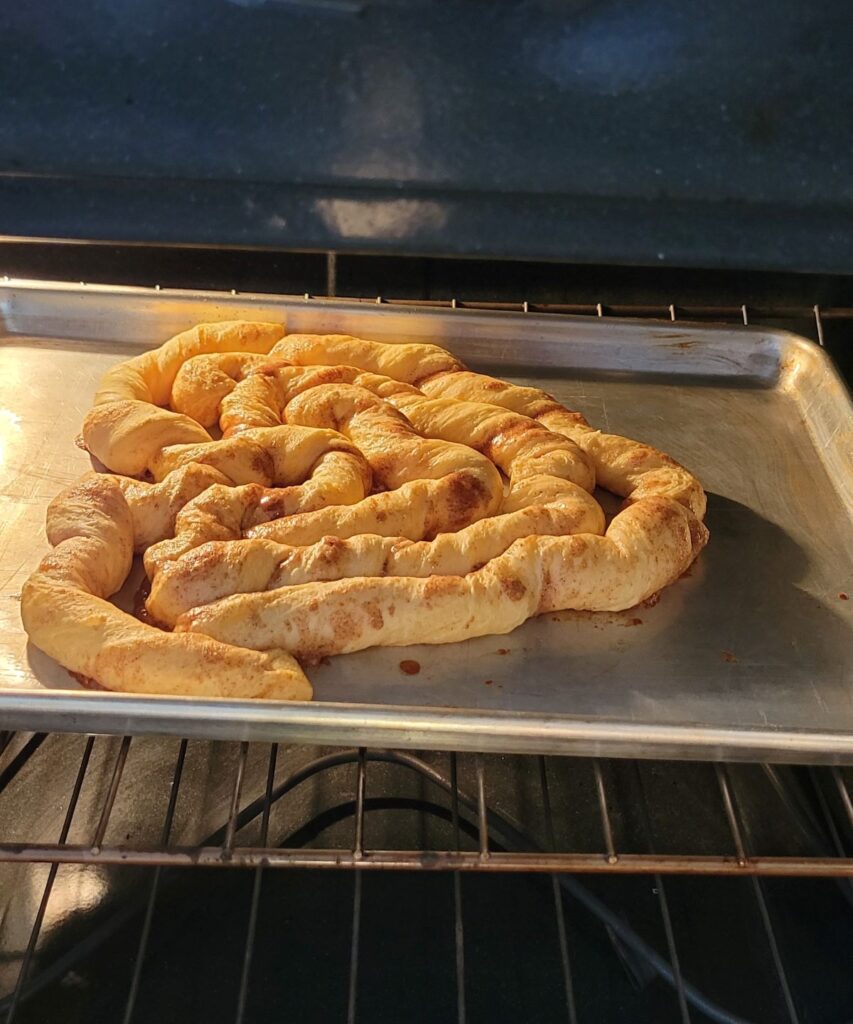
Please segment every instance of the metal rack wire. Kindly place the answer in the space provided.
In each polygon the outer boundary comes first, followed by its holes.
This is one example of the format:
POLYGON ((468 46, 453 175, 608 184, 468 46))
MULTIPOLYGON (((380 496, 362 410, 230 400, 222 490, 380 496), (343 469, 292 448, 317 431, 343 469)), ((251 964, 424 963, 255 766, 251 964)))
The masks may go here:
MULTIPOLYGON (((810 770, 809 794, 793 790, 785 768, 763 764, 762 771, 790 825, 791 847, 767 856, 750 844, 751 827, 732 782, 733 765, 701 764, 705 777, 694 782, 704 794, 716 792, 717 806, 704 808, 708 827, 717 838, 726 837, 713 851, 673 853, 655 850, 640 762, 631 762, 640 781, 638 789, 641 820, 628 837, 628 849, 620 848, 613 819, 623 816, 616 794, 606 781, 608 769, 628 762, 536 757, 537 793, 528 792, 525 819, 536 818, 540 825, 531 832, 520 819, 490 806, 488 774, 484 755, 473 755, 472 790, 458 785, 457 763, 472 756, 451 754, 448 766, 440 764, 445 755, 420 756, 406 751, 351 749, 330 752, 297 767, 277 782, 278 744, 270 746, 264 790, 247 796, 246 766, 251 744, 240 743, 229 791, 226 823, 194 844, 173 841, 172 827, 189 740, 182 740, 175 758, 160 841, 137 845, 105 841, 119 792, 129 790, 125 772, 131 747, 153 742, 124 736, 110 764, 106 781, 100 778, 97 799, 86 811, 91 825, 76 843, 69 841, 69 831, 89 769, 95 742, 107 748, 113 741, 87 738, 74 773, 53 783, 57 793, 68 792, 64 824, 56 841, 6 840, 0 832, 0 861, 121 865, 391 869, 524 872, 715 874, 722 875, 852 877, 853 804, 847 770, 836 766, 810 770), (455 836, 462 821, 476 842, 470 850, 455 842, 434 848, 386 848, 369 844, 365 837, 365 813, 372 806, 367 767, 382 764, 400 767, 428 781, 436 798, 451 802, 455 836), (306 849, 268 841, 272 809, 319 773, 345 765, 355 766, 352 841, 324 848, 306 849), (568 773, 596 797, 599 836, 596 844, 583 836, 583 848, 573 848, 570 836, 555 839, 551 792, 555 781, 568 773), (261 842, 248 844, 237 840, 260 817, 261 842), (809 796, 820 810, 819 818, 805 808, 809 796), (810 849, 801 848, 801 835, 809 837, 810 849), (637 833, 649 848, 637 850, 637 833)), ((0 770, 0 793, 14 789, 16 776, 39 752, 45 737, 37 733, 23 741, 0 770)))
POLYGON ((248 743, 218 744, 216 761, 221 767, 214 810, 224 818, 198 841, 189 844, 182 805, 195 806, 199 790, 192 768, 204 747, 199 741, 165 741, 157 738, 6 735, 0 766, 0 808, 33 807, 34 789, 48 769, 54 793, 64 794, 58 838, 43 840, 34 823, 44 818, 18 811, 18 826, 35 837, 10 842, 0 831, 0 862, 49 863, 14 989, 0 1007, 13 1022, 21 1002, 32 990, 29 980, 58 872, 69 864, 151 867, 143 894, 122 912, 141 921, 123 1020, 132 1021, 148 952, 155 909, 163 894, 163 869, 180 865, 254 868, 235 1019, 242 1022, 249 988, 263 877, 269 868, 356 868, 352 899, 347 1021, 356 1021, 364 870, 402 868, 453 872, 454 939, 458 1020, 465 1021, 465 929, 461 878, 465 872, 546 873, 550 879, 567 1017, 577 1020, 564 902, 577 900, 677 995, 679 1019, 689 1021, 691 1005, 716 1020, 737 1019, 713 1006, 682 974, 665 877, 696 873, 747 876, 789 1020, 798 1020, 762 879, 772 875, 853 878, 853 818, 849 771, 840 767, 806 768, 693 764, 690 786, 701 795, 700 847, 708 835, 725 842, 715 853, 668 853, 655 790, 656 774, 674 766, 649 762, 564 758, 532 758, 354 749, 322 752, 248 743), (652 875, 666 952, 657 951, 575 876, 585 873, 652 875), (299 792, 337 771, 332 790, 341 801, 340 827, 329 844, 305 845, 306 805, 299 792), (373 818, 415 811, 443 819, 442 842, 387 849, 378 839, 400 834, 393 828, 370 832, 373 818), (596 818, 589 828, 565 828, 565 808, 576 793, 585 792, 596 818), (400 791, 387 773, 408 774, 424 784, 421 798, 409 805, 387 794, 400 791), (144 834, 127 843, 114 841, 131 822, 140 830, 140 787, 157 790, 160 799, 145 806, 144 834), (520 775, 527 779, 522 800, 506 801, 507 780, 520 775), (759 777, 763 785, 759 809, 749 795, 759 777), (785 847, 770 856, 762 851, 781 836, 785 847), (768 838, 766 816, 782 826, 768 838), (715 791, 716 807, 706 798, 715 791))
MULTIPOLYGON (((418 306, 427 308, 587 316, 655 319, 671 321, 710 321, 740 324, 744 326, 757 325, 768 320, 797 321, 803 334, 811 335, 814 331, 814 340, 824 348, 824 322, 853 320, 853 307, 789 306, 746 305, 640 304, 614 303, 562 303, 461 300, 387 298, 380 295, 372 299, 346 297, 348 301, 395 306, 418 306)), ((306 293, 303 298, 307 301, 326 298, 339 298, 331 292, 328 296, 318 297, 306 293)))

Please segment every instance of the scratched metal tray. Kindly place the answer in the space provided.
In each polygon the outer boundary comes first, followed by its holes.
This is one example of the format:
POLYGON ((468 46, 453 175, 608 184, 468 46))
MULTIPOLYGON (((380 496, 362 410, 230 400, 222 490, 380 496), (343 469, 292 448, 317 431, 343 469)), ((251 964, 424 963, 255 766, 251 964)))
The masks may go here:
POLYGON ((853 474, 850 399, 823 350, 784 332, 564 317, 382 307, 357 303, 11 281, 0 292, 0 724, 9 728, 171 733, 190 736, 528 752, 816 761, 853 761, 853 599, 853 474), (430 340, 445 345, 475 367, 521 383, 539 383, 599 426, 657 444, 696 471, 709 491, 710 544, 688 576, 664 592, 658 604, 619 614, 564 613, 534 619, 508 636, 482 638, 455 645, 373 650, 340 657, 309 671, 317 693, 314 703, 239 702, 127 696, 81 691, 60 667, 28 645, 18 617, 22 583, 46 549, 42 523, 49 498, 89 467, 87 456, 73 445, 97 381, 107 367, 203 319, 283 317, 291 330, 430 340), (420 664, 417 676, 401 671, 403 659, 420 664))

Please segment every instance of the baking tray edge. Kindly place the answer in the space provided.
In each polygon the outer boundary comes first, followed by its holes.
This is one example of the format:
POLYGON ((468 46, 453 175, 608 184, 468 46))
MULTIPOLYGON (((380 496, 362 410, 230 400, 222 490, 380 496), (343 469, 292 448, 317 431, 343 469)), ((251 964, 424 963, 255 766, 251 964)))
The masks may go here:
POLYGON ((32 729, 35 720, 40 731, 146 735, 201 736, 208 739, 404 748, 527 754, 624 757, 827 764, 853 764, 853 733, 746 728, 711 728, 691 723, 658 725, 501 711, 478 712, 454 709, 298 702, 200 700, 192 698, 150 698, 120 694, 44 692, 0 694, 0 719, 6 729, 32 729))
MULTIPOLYGON (((385 746, 512 753, 672 758, 842 764, 853 763, 853 735, 849 732, 750 727, 709 727, 693 722, 656 725, 615 720, 492 710, 485 712, 464 709, 360 704, 206 700, 68 691, 0 691, 0 723, 4 728, 111 734, 198 736, 206 738, 303 743, 385 746)), ((101 294, 196 300, 207 299, 263 305, 298 302, 300 297, 265 294, 230 293, 5 279, 0 285, 0 292, 10 290, 101 294)), ((812 344, 785 331, 761 328, 759 332, 781 344, 815 348, 814 358, 825 358, 812 344)), ((713 325, 636 321, 631 325, 662 330, 715 330, 713 325)), ((333 313, 336 306, 367 312, 365 302, 337 298, 323 301, 333 313)), ((529 317, 525 313, 473 311, 467 315, 481 318, 529 317)), ((586 321, 584 317, 548 314, 547 321, 586 321)), ((411 311, 437 313, 436 309, 412 304, 411 311)), ((828 361, 825 370, 840 384, 834 368, 828 361)), ((608 321, 612 328, 627 321, 614 318, 608 321)))

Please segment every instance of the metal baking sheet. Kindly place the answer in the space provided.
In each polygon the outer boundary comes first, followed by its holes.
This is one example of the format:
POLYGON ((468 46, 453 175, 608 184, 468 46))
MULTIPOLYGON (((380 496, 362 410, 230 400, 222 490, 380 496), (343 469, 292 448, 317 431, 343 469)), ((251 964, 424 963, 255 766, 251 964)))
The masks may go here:
POLYGON ((824 352, 803 338, 770 330, 381 306, 352 302, 13 281, 0 288, 0 716, 4 728, 168 733, 209 737, 523 752, 840 762, 853 760, 853 599, 853 513, 850 398, 824 352), (454 645, 373 650, 337 658, 309 671, 317 693, 313 703, 239 702, 127 696, 82 691, 59 666, 28 645, 18 617, 21 585, 47 548, 42 523, 49 498, 88 468, 88 456, 73 445, 97 381, 107 367, 200 321, 235 317, 287 319, 288 330, 431 340, 450 348, 474 367, 517 382, 540 384, 604 429, 643 439, 668 451, 699 474, 709 493, 710 544, 687 576, 663 593, 658 604, 618 614, 565 613, 540 617, 506 636, 481 638, 454 645), (420 663, 417 676, 400 671, 403 658, 420 663))

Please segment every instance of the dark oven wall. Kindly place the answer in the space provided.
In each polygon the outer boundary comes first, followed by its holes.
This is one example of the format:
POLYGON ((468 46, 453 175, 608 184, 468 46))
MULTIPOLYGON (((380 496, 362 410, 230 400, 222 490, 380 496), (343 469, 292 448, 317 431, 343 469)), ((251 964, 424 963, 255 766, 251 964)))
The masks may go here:
POLYGON ((0 17, 0 228, 7 235, 417 254, 440 254, 627 264, 850 272, 853 225, 850 166, 853 65, 848 57, 853 8, 846 0, 752 4, 674 0, 511 0, 302 0, 104 4, 102 0, 43 0, 37 4, 4 4, 0 17))

